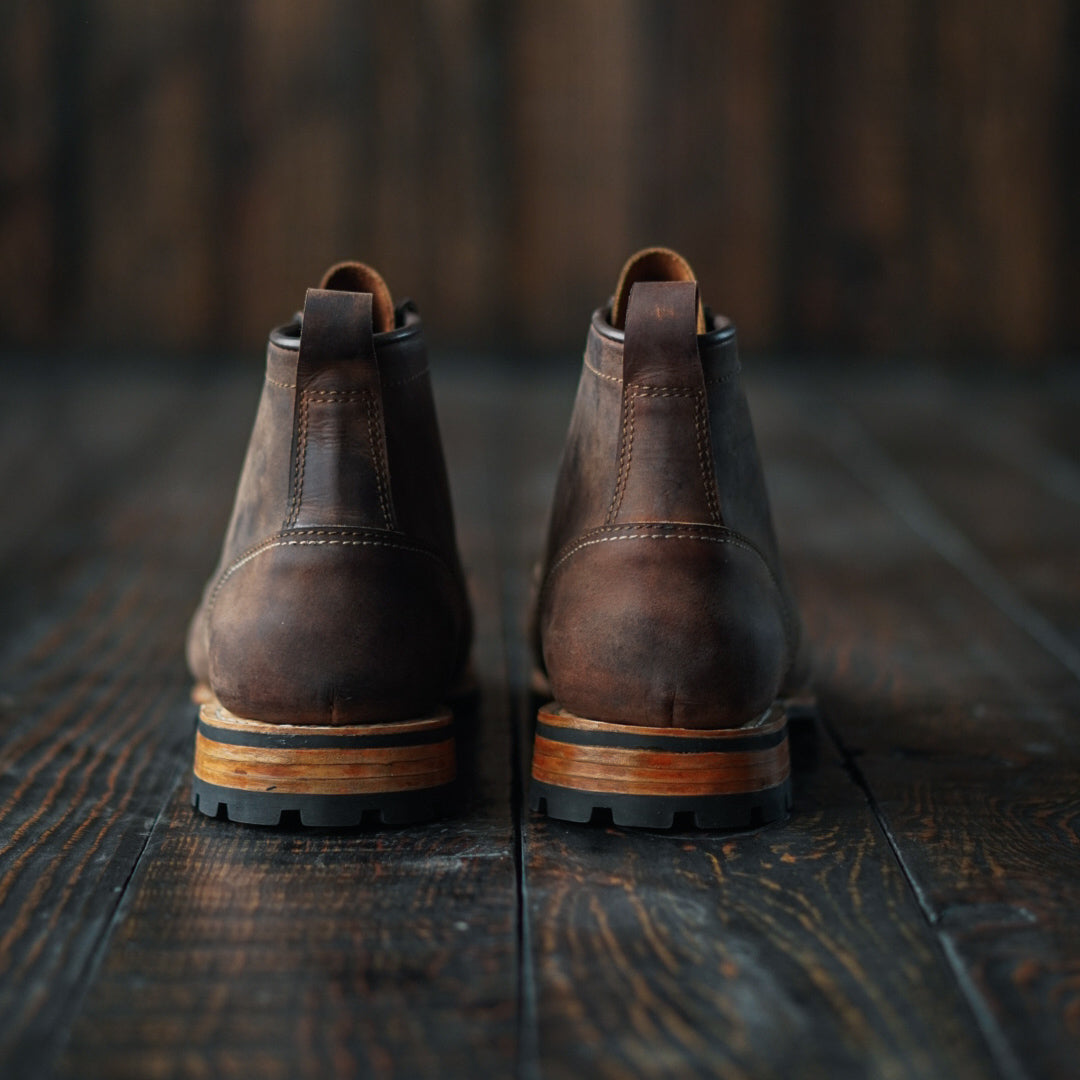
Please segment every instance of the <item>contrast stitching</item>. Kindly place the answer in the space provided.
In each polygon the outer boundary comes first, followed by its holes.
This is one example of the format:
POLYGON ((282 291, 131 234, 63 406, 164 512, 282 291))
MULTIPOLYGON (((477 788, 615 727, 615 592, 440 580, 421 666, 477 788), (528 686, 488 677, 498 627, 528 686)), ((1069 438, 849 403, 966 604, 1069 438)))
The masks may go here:
MULTIPOLYGON (((391 381, 383 381, 381 385, 382 389, 395 389, 401 387, 421 378, 429 373, 430 367, 426 367, 410 375, 391 381)), ((296 383, 288 383, 277 380, 266 374, 265 381, 278 388, 287 389, 296 389, 296 383)), ((321 396, 336 393, 350 393, 346 391, 309 391, 309 394, 321 396)), ((608 379, 613 377, 604 375, 600 376, 608 379)))
MULTIPOLYGON (((732 370, 719 377, 704 379, 705 385, 717 385, 726 383, 738 377, 742 370, 742 365, 740 360, 732 370)), ((590 372, 603 380, 622 385, 623 379, 600 371, 590 362, 587 353, 583 359, 584 365, 590 372)))
POLYGON ((619 510, 624 495, 630 467, 634 439, 635 395, 631 394, 624 403, 622 431, 622 442, 618 475, 607 517, 607 523, 613 523, 619 510))
POLYGON ((679 531, 685 528, 696 528, 673 523, 611 526, 602 526, 590 531, 562 552, 549 568, 541 586, 541 595, 547 590, 557 569, 575 554, 587 547, 608 542, 642 539, 668 539, 697 540, 734 546, 756 555, 781 600, 785 637, 789 652, 795 649, 794 617, 776 575, 759 548, 746 538, 719 525, 710 527, 724 533, 719 535, 679 531), (597 534, 617 530, 632 530, 650 529, 655 531, 647 532, 635 531, 603 536, 597 534))
MULTIPOLYGON (((733 535, 718 536, 700 533, 687 533, 667 528, 661 532, 644 532, 623 533, 616 535, 596 536, 595 533, 603 530, 595 530, 591 537, 577 541, 554 562, 548 572, 548 580, 561 565, 580 550, 600 543, 640 539, 679 539, 698 540, 728 544, 745 549, 757 555, 764 560, 757 548, 750 542, 740 537, 733 535)), ((640 526, 617 526, 621 529, 632 528, 646 528, 655 529, 664 526, 650 525, 640 526)))
POLYGON ((315 390, 309 389, 305 391, 305 395, 311 398, 317 399, 314 403, 326 403, 362 401, 370 395, 370 391, 363 389, 335 390, 315 390))
POLYGON ((627 385, 627 389, 632 391, 634 396, 653 397, 688 397, 700 393, 697 387, 663 387, 651 386, 644 384, 631 383, 627 385))
POLYGON ((302 493, 306 460, 306 450, 308 426, 308 390, 302 390, 300 396, 300 421, 296 460, 294 470, 294 488, 290 511, 285 523, 286 528, 293 525, 298 516, 302 498, 302 493))
POLYGON ((708 434, 705 393, 702 389, 695 392, 695 402, 694 419, 701 472, 707 506, 712 521, 716 524, 721 524, 718 495, 715 475, 712 464, 708 434))
POLYGON ((222 574, 215 584, 207 603, 207 619, 212 612, 221 589, 230 577, 241 568, 259 555, 276 547, 291 546, 360 546, 383 547, 424 555, 436 561, 440 566, 449 569, 444 559, 438 554, 423 547, 386 539, 359 539, 342 536, 340 531, 325 529, 294 530, 286 535, 274 536, 250 548, 239 556, 222 574), (328 539, 297 539, 297 537, 331 537, 328 539))
POLYGON ((602 379, 616 384, 621 385, 623 381, 622 379, 600 371, 589 362, 588 356, 586 353, 583 358, 584 366, 591 372, 598 377, 602 379))
POLYGON ((386 466, 379 415, 378 404, 375 396, 369 394, 367 408, 368 433, 379 503, 387 530, 393 528, 392 515, 388 497, 388 480, 385 474, 386 466))

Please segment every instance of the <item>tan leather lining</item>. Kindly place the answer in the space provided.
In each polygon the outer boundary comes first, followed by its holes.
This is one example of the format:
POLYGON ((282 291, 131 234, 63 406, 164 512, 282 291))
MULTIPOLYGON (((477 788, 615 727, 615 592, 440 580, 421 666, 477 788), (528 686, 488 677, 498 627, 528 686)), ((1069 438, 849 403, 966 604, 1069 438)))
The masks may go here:
POLYGON ((330 267, 324 275, 319 285, 320 289, 329 290, 368 293, 372 294, 373 333, 381 333, 394 329, 395 321, 393 302, 388 288, 382 276, 370 266, 357 261, 345 261, 330 267))
MULTIPOLYGON (((622 268, 614 296, 611 312, 611 323, 617 329, 624 330, 631 286, 640 281, 697 281, 693 271, 687 260, 673 250, 662 247, 651 247, 640 250, 629 258, 622 268)), ((704 310, 699 297, 697 309, 697 334, 703 334, 707 331, 704 310)))

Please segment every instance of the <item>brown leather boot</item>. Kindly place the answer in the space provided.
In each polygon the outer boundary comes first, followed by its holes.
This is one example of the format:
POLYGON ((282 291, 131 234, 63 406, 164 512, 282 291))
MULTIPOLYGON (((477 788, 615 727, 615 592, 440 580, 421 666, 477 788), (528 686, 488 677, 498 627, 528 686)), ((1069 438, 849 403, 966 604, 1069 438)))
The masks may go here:
POLYGON ((221 557, 189 630, 188 659, 202 702, 195 748, 193 802, 204 813, 250 823, 275 824, 289 811, 307 825, 351 825, 372 813, 391 823, 422 819, 439 813, 456 771, 452 715, 443 703, 466 665, 470 636, 469 608, 456 546, 447 479, 431 391, 421 319, 410 303, 395 310, 385 283, 375 271, 359 263, 344 263, 329 270, 319 289, 308 290, 303 315, 269 336, 266 378, 221 557))
POLYGON ((694 275, 684 259, 667 249, 646 249, 625 264, 611 307, 594 313, 553 505, 534 618, 536 641, 555 701, 540 710, 534 748, 531 807, 563 820, 588 821, 596 809, 609 809, 616 824, 670 828, 678 814, 702 827, 738 827, 781 817, 790 803, 788 730, 782 697, 799 681, 800 624, 782 571, 756 445, 742 388, 734 325, 702 308, 694 275))

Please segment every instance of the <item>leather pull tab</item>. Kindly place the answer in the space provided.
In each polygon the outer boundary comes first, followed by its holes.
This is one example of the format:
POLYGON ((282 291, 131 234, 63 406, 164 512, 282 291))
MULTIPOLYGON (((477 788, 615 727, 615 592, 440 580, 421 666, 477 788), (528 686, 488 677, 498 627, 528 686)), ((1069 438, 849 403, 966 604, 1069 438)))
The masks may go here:
POLYGON ((698 287, 696 282, 639 281, 632 286, 627 307, 623 363, 624 383, 650 387, 703 388, 704 380, 697 340, 698 287))
POLYGON ((306 389, 314 381, 335 386, 366 383, 365 371, 377 372, 373 335, 373 307, 371 294, 333 290, 309 289, 306 294, 298 358, 297 381, 299 389, 306 389))

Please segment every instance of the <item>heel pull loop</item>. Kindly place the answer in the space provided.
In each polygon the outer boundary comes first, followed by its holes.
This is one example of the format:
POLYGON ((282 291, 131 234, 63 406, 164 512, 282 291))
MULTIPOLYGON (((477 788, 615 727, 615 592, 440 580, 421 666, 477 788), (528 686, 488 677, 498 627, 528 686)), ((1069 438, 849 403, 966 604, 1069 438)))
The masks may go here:
POLYGON ((297 368, 297 392, 318 388, 329 389, 378 389, 378 375, 373 336, 373 298, 371 293, 316 289, 308 289, 306 293, 297 368))
POLYGON ((293 436, 290 463, 290 502, 283 528, 332 524, 393 530, 396 523, 386 441, 380 375, 374 340, 372 293, 330 289, 309 289, 306 294, 297 365, 293 436))
POLYGON ((697 314, 698 310, 698 286, 696 282, 670 282, 638 281, 631 288, 626 319, 623 366, 624 384, 650 387, 704 389, 704 378, 698 348, 697 314))
POLYGON ((605 523, 677 521, 722 524, 722 519, 712 455, 705 379, 698 348, 697 321, 698 289, 696 283, 639 281, 631 287, 624 340, 621 421, 615 484, 605 523))

